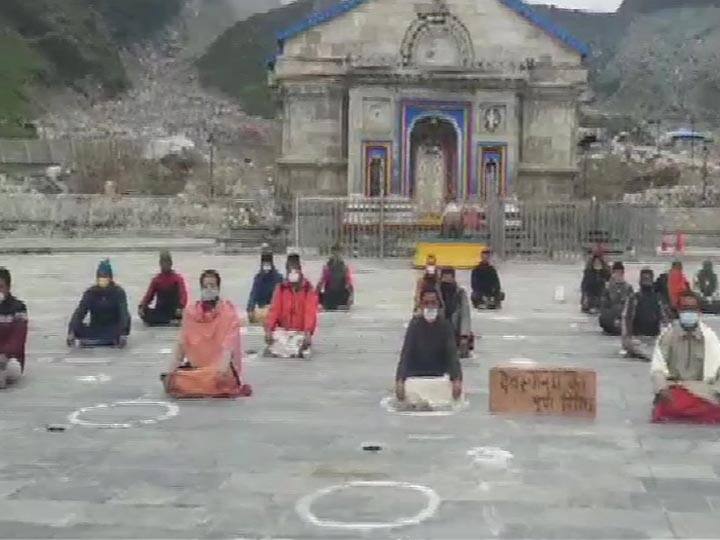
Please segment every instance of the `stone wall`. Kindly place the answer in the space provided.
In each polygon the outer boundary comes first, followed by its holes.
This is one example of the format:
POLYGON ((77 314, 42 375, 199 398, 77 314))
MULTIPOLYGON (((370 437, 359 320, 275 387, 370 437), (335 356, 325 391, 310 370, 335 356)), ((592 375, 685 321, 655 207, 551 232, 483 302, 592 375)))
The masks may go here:
POLYGON ((226 204, 221 201, 210 203, 193 202, 179 197, 166 198, 160 197, 124 197, 116 198, 104 196, 5 194, 0 198, 0 230, 3 235, 81 236, 88 233, 140 233, 144 235, 176 233, 185 236, 215 236, 221 229, 224 221, 226 204))

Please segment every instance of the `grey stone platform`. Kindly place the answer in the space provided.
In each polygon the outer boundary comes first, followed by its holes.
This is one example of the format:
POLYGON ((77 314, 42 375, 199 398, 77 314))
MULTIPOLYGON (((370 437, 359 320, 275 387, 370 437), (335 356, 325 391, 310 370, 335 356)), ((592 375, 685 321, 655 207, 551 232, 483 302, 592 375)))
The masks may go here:
MULTIPOLYGON (((576 538, 708 538, 720 536, 720 433, 717 428, 649 425, 651 394, 647 365, 620 360, 618 340, 601 336, 594 321, 578 313, 579 266, 507 264, 501 270, 509 301, 502 312, 474 314, 474 330, 481 335, 475 358, 464 365, 470 409, 445 417, 398 416, 387 412, 378 403, 390 392, 416 274, 400 262, 355 261, 358 304, 352 313, 322 315, 314 358, 308 362, 247 358, 244 378, 255 387, 255 396, 246 400, 166 403, 158 378, 167 363, 177 330, 147 330, 136 321, 128 350, 69 351, 64 347, 65 322, 85 286, 91 284, 99 255, 64 255, 0 257, 14 271, 15 292, 30 304, 31 330, 27 376, 19 387, 0 393, 0 538, 357 538, 380 539, 576 538), (488 413, 488 368, 516 357, 596 369, 599 376, 599 413, 596 421, 493 416, 488 413), (337 485, 346 486, 305 505, 321 524, 302 514, 304 498, 337 485), (421 523, 393 529, 369 529, 423 513, 421 523), (131 427, 112 429, 73 424, 70 417, 80 423, 126 424, 131 427), (557 285, 566 286, 567 304, 552 301, 557 285), (382 482, 404 482, 433 490, 427 493, 382 482), (372 454, 361 449, 363 442, 377 442, 383 450, 372 454), (99 409, 93 406, 140 400, 162 403, 132 403, 99 409), (54 423, 68 426, 63 433, 46 430, 54 423), (381 483, 347 488, 349 482, 381 483)), ((223 293, 243 306, 258 258, 176 253, 176 267, 189 276, 196 295, 199 270, 213 266, 223 274, 223 293)), ((117 276, 135 307, 156 266, 155 254, 111 254, 117 276)), ((261 332, 250 328, 244 344, 250 351, 261 348, 261 332)), ((317 280, 321 261, 306 263, 307 274, 317 280)), ((636 283, 639 269, 631 266, 630 279, 636 283)))

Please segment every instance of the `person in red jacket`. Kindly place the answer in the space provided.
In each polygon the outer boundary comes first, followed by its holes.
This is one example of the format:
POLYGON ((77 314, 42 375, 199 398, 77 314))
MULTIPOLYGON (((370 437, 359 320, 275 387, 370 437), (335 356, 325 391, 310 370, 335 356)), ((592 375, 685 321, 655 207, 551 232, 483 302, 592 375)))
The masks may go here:
POLYGON ((26 305, 11 294, 11 273, 5 268, 0 267, 0 389, 5 388, 7 384, 16 382, 24 371, 25 359, 25 350, 28 328, 28 319, 26 305))
POLYGON ((318 297, 316 290, 303 275, 299 255, 289 255, 286 266, 287 278, 275 290, 266 322, 266 338, 271 354, 279 356, 273 347, 281 342, 288 345, 288 351, 297 348, 297 353, 288 353, 295 356, 309 357, 312 338, 317 327, 318 297))
POLYGON ((689 282, 684 273, 682 262, 677 260, 672 263, 671 269, 668 275, 668 292, 670 303, 670 307, 677 313, 679 299, 684 293, 691 290, 689 282))
POLYGON ((153 278, 145 295, 140 303, 138 310, 139 316, 147 326, 156 326, 177 325, 182 318, 182 314, 187 304, 187 291, 185 281, 180 275, 173 270, 173 261, 169 251, 165 250, 160 253, 159 263, 161 272, 153 278), (148 307, 155 300, 155 308, 148 307))

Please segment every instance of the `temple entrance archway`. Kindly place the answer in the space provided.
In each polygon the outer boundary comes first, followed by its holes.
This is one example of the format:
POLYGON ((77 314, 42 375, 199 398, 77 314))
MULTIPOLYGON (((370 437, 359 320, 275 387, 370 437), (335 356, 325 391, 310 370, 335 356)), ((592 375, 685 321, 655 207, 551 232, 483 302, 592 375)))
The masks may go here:
POLYGON ((410 137, 410 177, 409 194, 416 202, 421 211, 427 213, 440 213, 448 197, 456 197, 459 171, 458 162, 460 139, 456 128, 452 122, 440 116, 428 116, 417 121, 413 126, 410 137))

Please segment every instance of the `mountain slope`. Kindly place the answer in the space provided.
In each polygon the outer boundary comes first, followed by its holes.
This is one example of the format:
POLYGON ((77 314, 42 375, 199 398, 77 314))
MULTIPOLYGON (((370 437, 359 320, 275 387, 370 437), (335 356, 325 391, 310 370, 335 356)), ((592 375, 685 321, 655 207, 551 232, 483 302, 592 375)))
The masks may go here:
POLYGON ((238 98, 249 113, 270 117, 274 116, 274 108, 267 84, 267 63, 276 52, 276 34, 287 26, 292 21, 301 20, 311 13, 314 5, 313 0, 301 0, 287 6, 261 14, 257 14, 236 24, 215 41, 198 63, 201 81, 205 86, 216 88, 229 95, 238 98))

